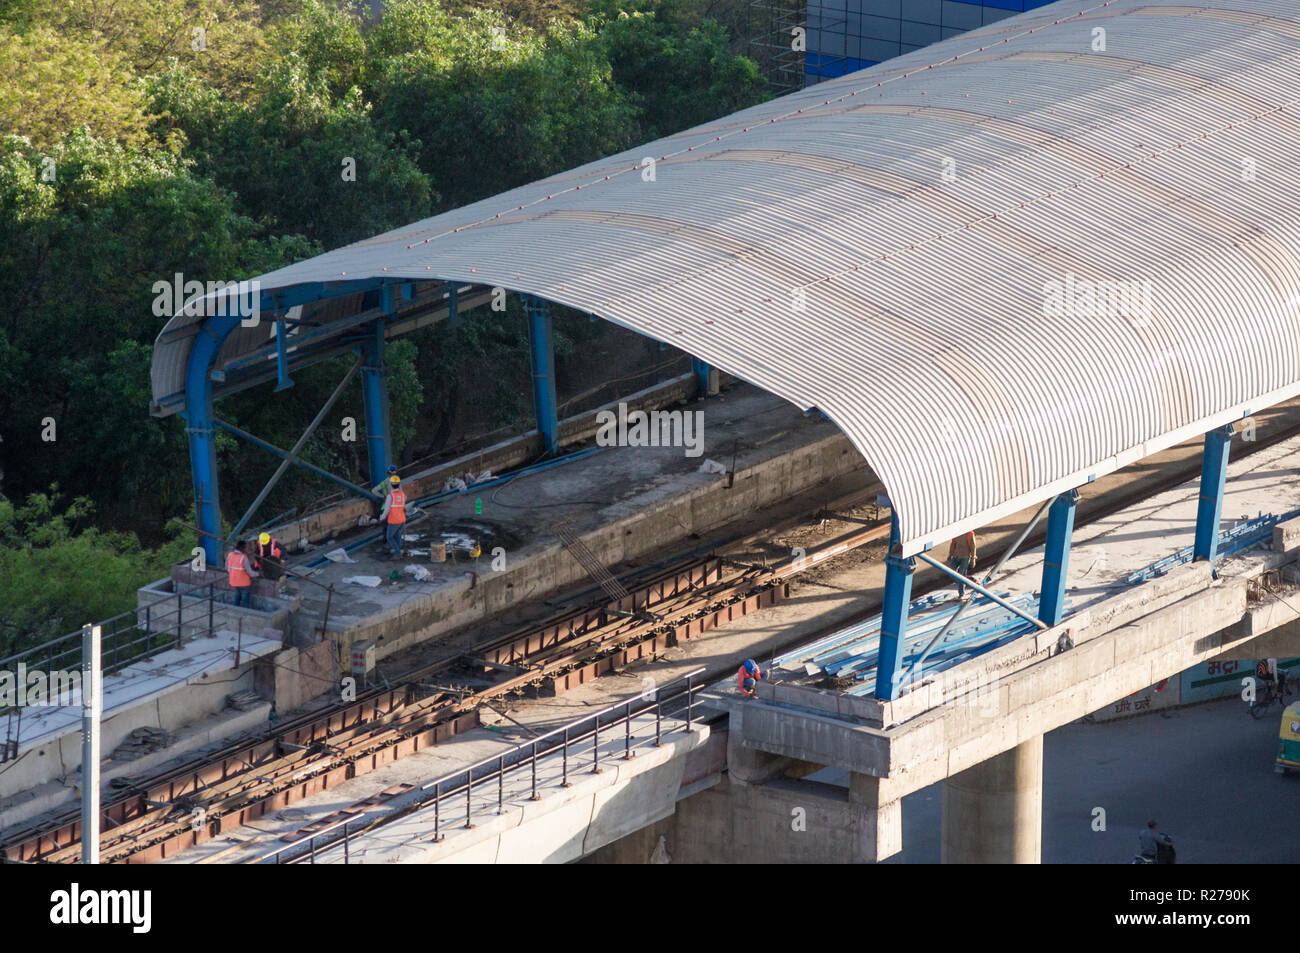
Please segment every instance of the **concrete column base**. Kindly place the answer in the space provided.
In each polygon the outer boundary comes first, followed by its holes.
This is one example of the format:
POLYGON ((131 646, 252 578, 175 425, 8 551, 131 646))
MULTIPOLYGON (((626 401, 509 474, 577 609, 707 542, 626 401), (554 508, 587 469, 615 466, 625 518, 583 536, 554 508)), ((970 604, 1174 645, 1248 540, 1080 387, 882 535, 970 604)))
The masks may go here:
POLYGON ((1042 763, 1043 741, 1039 735, 1009 750, 944 780, 942 816, 941 862, 956 864, 1041 863, 1042 801, 1042 763))

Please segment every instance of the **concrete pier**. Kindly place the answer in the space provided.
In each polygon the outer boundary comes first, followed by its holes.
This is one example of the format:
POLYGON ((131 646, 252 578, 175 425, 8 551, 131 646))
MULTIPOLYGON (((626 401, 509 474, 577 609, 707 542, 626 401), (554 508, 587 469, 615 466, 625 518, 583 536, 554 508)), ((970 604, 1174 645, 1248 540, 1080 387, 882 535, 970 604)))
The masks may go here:
POLYGON ((944 864, 1039 863, 1041 859, 1042 819, 1043 740, 1041 734, 946 779, 943 788, 941 859, 944 864))

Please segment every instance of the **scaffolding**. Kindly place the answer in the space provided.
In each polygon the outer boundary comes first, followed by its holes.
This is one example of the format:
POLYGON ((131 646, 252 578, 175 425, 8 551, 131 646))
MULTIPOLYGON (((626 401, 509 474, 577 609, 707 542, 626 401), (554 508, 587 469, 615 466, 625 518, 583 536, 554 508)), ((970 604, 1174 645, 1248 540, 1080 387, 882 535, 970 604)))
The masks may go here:
POLYGON ((807 0, 748 0, 747 36, 747 55, 754 60, 776 95, 799 90, 823 77, 840 75, 844 72, 847 19, 816 5, 810 12, 807 0), (796 42, 796 29, 805 30, 803 49, 796 42))

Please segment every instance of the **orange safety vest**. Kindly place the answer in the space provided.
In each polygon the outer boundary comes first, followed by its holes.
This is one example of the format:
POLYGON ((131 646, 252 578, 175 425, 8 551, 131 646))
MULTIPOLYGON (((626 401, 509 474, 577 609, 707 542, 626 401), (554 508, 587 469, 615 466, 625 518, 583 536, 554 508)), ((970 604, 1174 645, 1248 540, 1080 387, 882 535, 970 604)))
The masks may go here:
POLYGON ((406 522, 406 515, 405 511, 406 499, 405 492, 399 489, 393 489, 390 494, 390 503, 387 521, 390 524, 402 524, 406 522))
POLYGON ((248 563, 246 554, 236 549, 227 555, 226 561, 229 583, 232 587, 241 588, 251 586, 252 582, 248 572, 248 563))
POLYGON ((264 558, 268 555, 275 560, 279 560, 282 554, 277 540, 273 538, 268 547, 264 548, 260 542, 258 544, 258 555, 259 559, 264 558))

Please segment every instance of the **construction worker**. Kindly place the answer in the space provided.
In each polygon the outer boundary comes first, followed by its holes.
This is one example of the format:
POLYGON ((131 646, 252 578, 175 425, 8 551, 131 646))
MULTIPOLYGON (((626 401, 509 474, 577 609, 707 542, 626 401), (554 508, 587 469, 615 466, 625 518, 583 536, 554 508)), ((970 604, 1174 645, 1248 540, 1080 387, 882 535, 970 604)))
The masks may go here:
POLYGON ((404 527, 407 519, 406 508, 407 504, 405 492, 400 488, 400 477, 394 473, 389 477, 390 489, 380 514, 380 522, 386 524, 386 538, 394 558, 401 558, 404 527))
MULTIPOLYGON (((963 535, 951 541, 947 563, 948 567, 967 577, 976 567, 977 544, 975 535, 973 531, 969 531, 963 535)), ((964 601, 968 598, 965 583, 958 581, 957 586, 959 600, 964 601)))
POLYGON ((279 541, 263 531, 259 536, 254 566, 259 574, 272 581, 277 581, 284 575, 283 554, 279 541))
POLYGON ((252 579, 260 575, 252 565, 247 553, 247 540, 241 540, 233 551, 226 556, 226 563, 229 584, 235 595, 235 606, 240 607, 251 608, 251 595, 252 579))
POLYGON ((748 659, 738 668, 737 681, 738 691, 744 696, 750 698, 756 697, 756 683, 764 678, 762 672, 756 661, 748 659))
POLYGON ((372 492, 377 496, 387 494, 391 488, 391 478, 397 474, 397 467, 390 464, 387 468, 387 473, 385 479, 379 484, 372 488, 372 492))

